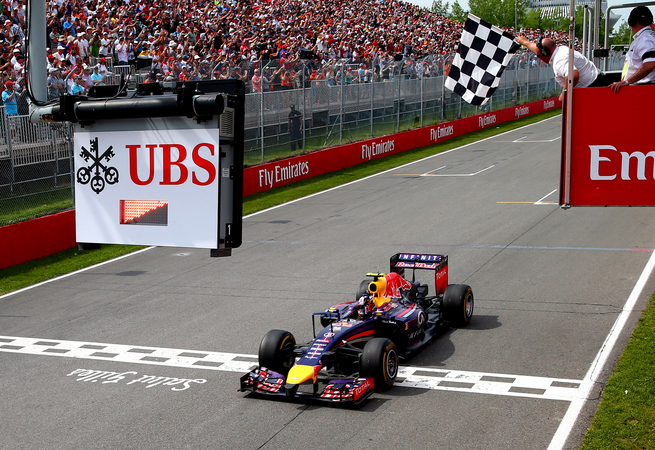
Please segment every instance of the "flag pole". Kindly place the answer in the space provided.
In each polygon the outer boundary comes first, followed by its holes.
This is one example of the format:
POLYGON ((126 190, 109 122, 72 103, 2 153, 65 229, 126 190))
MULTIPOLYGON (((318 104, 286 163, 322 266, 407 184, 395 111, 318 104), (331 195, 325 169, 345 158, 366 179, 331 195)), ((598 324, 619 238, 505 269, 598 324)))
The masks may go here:
POLYGON ((569 50, 567 88, 565 98, 566 117, 565 126, 565 158, 564 201, 563 208, 570 208, 570 188, 571 166, 571 156, 572 116, 574 69, 575 28, 575 0, 571 0, 570 5, 569 36, 569 50))

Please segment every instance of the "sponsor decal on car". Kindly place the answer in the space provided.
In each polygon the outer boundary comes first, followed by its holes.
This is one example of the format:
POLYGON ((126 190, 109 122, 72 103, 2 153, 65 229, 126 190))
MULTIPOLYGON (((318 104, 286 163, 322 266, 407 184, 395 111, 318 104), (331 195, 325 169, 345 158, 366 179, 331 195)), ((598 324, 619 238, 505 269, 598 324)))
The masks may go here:
POLYGON ((368 378, 353 390, 353 400, 356 400, 355 401, 368 391, 374 389, 374 382, 372 378, 368 378))
POLYGON ((438 262, 442 260, 442 255, 415 254, 400 254, 399 257, 400 260, 411 261, 433 261, 438 262))

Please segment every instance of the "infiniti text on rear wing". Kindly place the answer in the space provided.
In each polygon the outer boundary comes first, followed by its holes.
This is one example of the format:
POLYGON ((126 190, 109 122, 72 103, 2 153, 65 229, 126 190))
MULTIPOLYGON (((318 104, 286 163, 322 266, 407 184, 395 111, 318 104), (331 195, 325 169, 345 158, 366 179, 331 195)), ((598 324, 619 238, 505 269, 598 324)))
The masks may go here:
POLYGON ((429 254, 397 253, 390 258, 390 272, 395 272, 404 275, 404 269, 412 269, 431 270, 435 271, 435 279, 436 295, 442 295, 448 284, 448 259, 447 255, 429 254))

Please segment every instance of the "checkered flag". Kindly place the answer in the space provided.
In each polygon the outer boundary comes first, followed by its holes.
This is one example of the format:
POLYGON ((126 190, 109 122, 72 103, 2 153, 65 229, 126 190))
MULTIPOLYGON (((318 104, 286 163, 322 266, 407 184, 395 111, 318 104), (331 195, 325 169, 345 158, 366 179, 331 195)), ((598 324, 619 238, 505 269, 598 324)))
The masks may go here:
POLYGON ((457 53, 445 82, 446 87, 463 98, 467 102, 473 105, 484 105, 493 94, 498 86, 503 72, 513 55, 520 47, 511 34, 482 20, 474 15, 469 14, 463 30, 457 53))

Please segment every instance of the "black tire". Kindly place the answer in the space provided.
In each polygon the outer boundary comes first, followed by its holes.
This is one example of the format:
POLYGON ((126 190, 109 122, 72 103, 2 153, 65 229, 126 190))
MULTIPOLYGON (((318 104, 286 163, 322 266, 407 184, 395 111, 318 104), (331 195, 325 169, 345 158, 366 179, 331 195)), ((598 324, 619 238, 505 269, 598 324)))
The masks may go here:
POLYGON ((443 296, 443 310, 444 318, 456 327, 462 327, 466 326, 471 322, 474 306, 474 298, 471 287, 467 285, 448 285, 443 296))
POLYGON ((390 388, 394 384, 399 368, 399 359, 396 346, 391 340, 384 338, 374 338, 367 342, 364 347, 360 362, 360 375, 367 378, 372 377, 374 380, 375 391, 382 391, 390 388))
POLYGON ((356 292, 356 296, 355 300, 360 300, 361 296, 369 292, 368 289, 369 283, 370 285, 371 280, 362 280, 364 281, 360 282, 359 286, 356 292))
POLYGON ((263 338, 260 344, 259 351, 259 365, 276 372, 286 377, 289 371, 295 362, 295 357, 294 350, 296 342, 294 337, 290 332, 281 330, 270 330, 263 338))

